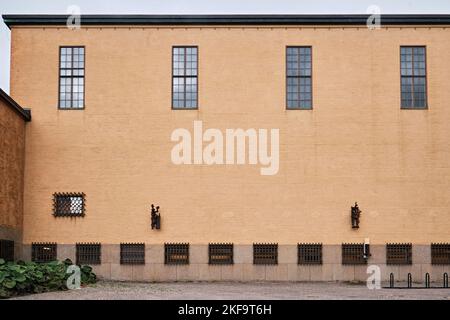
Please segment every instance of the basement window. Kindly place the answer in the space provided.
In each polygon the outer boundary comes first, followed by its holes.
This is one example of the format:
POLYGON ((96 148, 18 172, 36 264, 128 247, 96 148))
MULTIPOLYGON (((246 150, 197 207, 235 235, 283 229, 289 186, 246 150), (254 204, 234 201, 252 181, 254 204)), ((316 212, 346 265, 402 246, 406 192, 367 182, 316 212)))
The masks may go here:
POLYGON ((209 244, 209 264, 233 264, 233 244, 209 244))
POLYGON ((412 244, 387 244, 386 247, 386 263, 389 265, 411 265, 412 263, 412 244))
POLYGON ((431 244, 431 256, 432 264, 435 265, 450 265, 450 244, 448 243, 433 243, 435 244, 431 244))
POLYGON ((165 264, 172 265, 176 265, 189 264, 189 243, 169 244, 165 243, 165 264))
POLYGON ((47 262, 56 261, 57 259, 57 244, 55 243, 32 243, 32 261, 35 262, 47 262))
POLYGON ((253 263, 257 265, 269 265, 278 264, 278 244, 253 244, 253 263))
MULTIPOLYGON (((364 244, 342 244, 342 264, 345 265, 350 265, 367 264, 367 259, 365 258, 364 249, 364 244)), ((366 244, 366 248, 368 249, 367 246, 366 244)))
POLYGON ((298 244, 298 264, 303 265, 321 265, 322 263, 322 244, 298 244))
POLYGON ((100 243, 77 243, 76 246, 76 251, 77 263, 78 265, 87 264, 101 264, 101 253, 102 247, 100 243))
POLYGON ((145 244, 143 243, 121 243, 120 246, 120 264, 127 264, 134 265, 145 264, 145 244))
POLYGON ((85 193, 54 193, 53 198, 54 206, 53 204, 54 217, 83 217, 85 214, 85 193))
POLYGON ((14 261, 14 241, 10 240, 8 240, 0 239, 0 259, 4 259, 6 261, 14 261))
POLYGON ((101 244, 97 243, 77 243, 76 246, 76 261, 77 265, 85 265, 83 264, 96 265, 101 264, 101 244))

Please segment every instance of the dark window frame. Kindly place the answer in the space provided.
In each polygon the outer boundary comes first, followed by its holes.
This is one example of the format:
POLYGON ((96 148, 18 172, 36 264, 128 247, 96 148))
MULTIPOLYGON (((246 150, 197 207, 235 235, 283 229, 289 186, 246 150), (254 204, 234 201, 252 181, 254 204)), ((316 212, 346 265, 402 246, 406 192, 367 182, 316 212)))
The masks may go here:
MULTIPOLYGON (((85 100, 86 84, 86 48, 84 45, 80 45, 74 46, 65 45, 63 46, 59 46, 59 56, 58 73, 59 71, 58 78, 58 110, 84 110, 86 102, 85 100), (73 102, 74 100, 72 95, 70 100, 71 104, 71 107, 61 107, 61 78, 68 78, 72 79, 77 78, 83 78, 83 103, 82 107, 73 107, 73 102), (64 48, 68 48, 72 49, 77 48, 82 48, 84 52, 83 55, 83 68, 61 68, 61 63, 62 49, 64 48), (83 69, 83 76, 73 76, 73 74, 70 76, 61 76, 61 70, 64 69, 70 70, 79 69, 83 69)), ((73 87, 73 80, 71 83, 71 95, 73 87)), ((72 67, 74 62, 73 57, 73 50, 72 53, 72 67)))
POLYGON ((42 263, 57 261, 57 244, 53 242, 48 242, 50 243, 32 243, 32 260, 33 262, 42 263), (48 252, 44 252, 44 250, 46 251, 48 252))
POLYGON ((230 265, 234 264, 234 245, 231 243, 211 243, 208 245, 208 249, 209 265, 230 265))
MULTIPOLYGON (((312 45, 304 45, 300 46, 296 45, 289 45, 285 47, 285 102, 286 110, 313 110, 313 54, 313 49, 312 45), (310 92, 311 98, 310 107, 307 108, 303 107, 289 107, 288 90, 288 78, 299 78, 299 88, 300 86, 300 78, 310 78, 310 92), (291 48, 295 48, 299 49, 304 48, 310 48, 310 55, 311 59, 310 64, 311 64, 310 71, 310 76, 289 76, 288 73, 289 68, 288 67, 288 50, 291 48)), ((300 90, 299 93, 299 102, 300 100, 300 90)), ((300 59, 299 62, 300 64, 300 59)), ((300 71, 300 66, 299 69, 300 71)))
POLYGON ((189 243, 164 243, 164 265, 188 265, 190 256, 189 247, 190 247, 189 243))
POLYGON ((15 242, 12 240, 4 239, 0 239, 0 258, 3 259, 8 262, 9 261, 14 261, 15 247, 15 242))
POLYGON ((253 264, 256 265, 278 265, 278 244, 276 243, 269 244, 261 243, 254 243, 253 246, 253 264))
POLYGON ((365 265, 368 263, 368 259, 364 257, 364 253, 365 247, 368 252, 370 250, 368 245, 363 243, 343 243, 341 246, 341 259, 342 265, 365 265))
POLYGON ((298 265, 323 265, 323 247, 321 243, 298 243, 297 246, 298 265))
POLYGON ((412 265, 412 243, 387 243, 386 246, 386 265, 412 265), (401 252, 403 249, 405 252, 401 252))
POLYGON ((431 246, 431 264, 434 265, 450 265, 450 243, 432 243, 431 246))
POLYGON ((53 194, 53 213, 54 217, 84 217, 86 212, 86 195, 82 192, 58 192, 53 194), (81 198, 81 209, 80 207, 81 213, 77 213, 67 212, 60 211, 60 200, 61 202, 60 197, 63 198, 81 198))
POLYGON ((399 55, 400 87, 400 108, 403 110, 426 110, 429 108, 428 101, 428 75, 427 52, 427 45, 400 45, 399 51, 399 55), (414 76, 414 49, 412 55, 412 75, 408 76, 402 76, 402 48, 412 48, 410 49, 419 48, 423 48, 424 50, 425 76, 414 76), (414 78, 424 78, 425 88, 424 95, 425 93, 425 105, 418 107, 414 106, 414 78), (411 94, 412 100, 412 106, 408 107, 403 105, 403 101, 402 97, 403 93, 402 86, 402 78, 412 78, 412 84, 411 86, 413 90, 411 94))
POLYGON ((145 264, 145 243, 121 243, 120 246, 120 264, 127 265, 141 265, 145 264))
POLYGON ((100 243, 76 243, 76 265, 101 265, 101 247, 102 247, 100 243))
POLYGON ((171 62, 171 110, 199 110, 199 47, 196 45, 173 45, 171 52, 172 57, 171 62), (174 78, 184 78, 184 107, 174 107, 174 78), (196 78, 196 97, 195 99, 196 103, 196 107, 186 107, 186 78, 196 78), (196 76, 186 76, 186 59, 187 55, 186 50, 188 48, 195 48, 196 50, 197 65, 196 70, 196 76), (184 76, 174 75, 174 65, 175 49, 180 49, 180 48, 185 50, 184 55, 185 56, 184 63, 184 76))

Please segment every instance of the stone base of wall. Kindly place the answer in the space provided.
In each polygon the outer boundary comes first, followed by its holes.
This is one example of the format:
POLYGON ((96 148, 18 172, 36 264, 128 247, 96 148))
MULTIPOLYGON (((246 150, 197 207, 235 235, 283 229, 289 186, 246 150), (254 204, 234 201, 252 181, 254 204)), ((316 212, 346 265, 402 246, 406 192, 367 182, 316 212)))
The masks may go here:
POLYGON ((15 259, 20 259, 22 255, 22 244, 21 246, 22 238, 22 231, 9 227, 4 226, 0 226, 0 239, 6 240, 10 240, 14 241, 14 251, 15 259))
MULTIPOLYGON (((389 281, 389 276, 393 272, 395 281, 406 282, 408 273, 411 273, 413 282, 420 283, 425 282, 425 274, 429 273, 432 282, 442 283, 444 271, 450 274, 450 265, 431 265, 430 245, 413 245, 413 265, 386 265, 386 250, 384 245, 370 245, 371 255, 367 265, 341 265, 341 245, 323 245, 323 265, 297 265, 297 245, 278 245, 278 265, 254 265, 252 245, 234 245, 234 265, 208 265, 208 245, 190 245, 190 265, 164 265, 164 245, 157 244, 153 245, 149 244, 146 245, 145 265, 120 265, 120 245, 110 244, 102 244, 101 253, 101 264, 92 266, 98 277, 102 279, 125 281, 146 281, 153 282, 176 281, 366 281, 368 277, 367 266, 375 265, 380 267, 382 281, 389 281)), ((76 258, 75 245, 63 244, 58 244, 57 254, 59 260, 70 259, 75 262, 76 258)), ((24 245, 22 249, 22 259, 27 260, 31 259, 31 245, 24 245)))

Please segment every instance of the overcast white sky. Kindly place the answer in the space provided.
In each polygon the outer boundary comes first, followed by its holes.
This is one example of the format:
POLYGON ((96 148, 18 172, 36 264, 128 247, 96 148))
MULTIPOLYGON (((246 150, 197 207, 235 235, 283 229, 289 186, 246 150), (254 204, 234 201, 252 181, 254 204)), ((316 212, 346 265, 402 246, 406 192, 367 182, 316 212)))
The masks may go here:
MULTIPOLYGON (((450 0, 146 0, 129 0, 125 1, 113 0, 0 0, 0 14, 7 14, 19 13, 24 14, 66 14, 69 6, 75 5, 81 8, 81 14, 211 14, 310 14, 327 13, 331 14, 348 13, 366 13, 368 6, 376 5, 380 8, 382 14, 395 13, 407 13, 450 14, 450 0)), ((0 26, 0 87, 9 93, 9 72, 10 38, 9 30, 1 21, 0 26)))

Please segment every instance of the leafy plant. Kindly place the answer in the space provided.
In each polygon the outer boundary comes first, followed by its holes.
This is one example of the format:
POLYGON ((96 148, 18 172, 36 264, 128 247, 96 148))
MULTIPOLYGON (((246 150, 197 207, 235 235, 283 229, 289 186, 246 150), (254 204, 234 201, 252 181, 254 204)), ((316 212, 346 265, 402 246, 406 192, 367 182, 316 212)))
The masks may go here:
MULTIPOLYGON (((68 267, 73 264, 71 260, 67 259, 62 262, 56 261, 45 263, 26 262, 22 261, 12 262, 7 262, 3 259, 0 259, 0 298, 8 298, 14 296, 32 293, 37 293, 60 290, 67 290, 66 282, 70 274, 65 273, 68 267)), ((92 284, 96 282, 96 276, 92 271, 90 266, 85 265, 80 267, 81 273, 81 281, 82 285, 92 284)))

